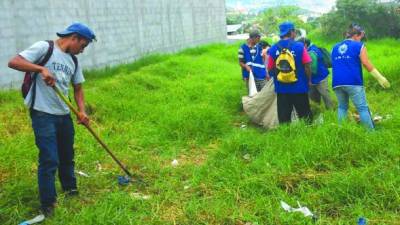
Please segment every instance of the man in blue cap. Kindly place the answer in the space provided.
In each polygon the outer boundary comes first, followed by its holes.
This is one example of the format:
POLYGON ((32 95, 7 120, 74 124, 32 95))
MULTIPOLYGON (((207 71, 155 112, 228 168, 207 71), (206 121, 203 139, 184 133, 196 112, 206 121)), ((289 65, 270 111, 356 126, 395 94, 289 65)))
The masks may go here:
POLYGON ((85 112, 84 94, 82 87, 84 80, 81 67, 79 65, 75 55, 82 53, 89 43, 95 40, 95 35, 89 27, 81 23, 73 23, 64 30, 57 33, 59 38, 54 41, 39 41, 10 60, 8 64, 10 68, 25 72, 28 77, 32 79, 25 97, 25 104, 29 108, 36 144, 39 150, 38 181, 41 209, 42 213, 46 216, 52 216, 56 201, 55 174, 57 169, 63 191, 68 195, 78 195, 76 180, 74 173, 74 151, 73 147, 74 139, 74 130, 69 109, 65 103, 58 97, 52 87, 57 86, 65 96, 69 94, 69 86, 72 81, 74 92, 74 97, 79 110, 78 123, 85 124, 89 124, 89 119, 85 112))
POLYGON ((311 59, 303 43, 297 42, 294 39, 296 35, 294 24, 290 22, 285 22, 279 25, 280 33, 280 41, 279 41, 269 49, 268 66, 267 66, 270 76, 274 78, 275 90, 277 94, 277 99, 278 117, 279 123, 286 123, 291 122, 291 114, 294 106, 299 117, 305 119, 309 123, 311 123, 312 119, 308 95, 309 85, 311 85, 311 59))

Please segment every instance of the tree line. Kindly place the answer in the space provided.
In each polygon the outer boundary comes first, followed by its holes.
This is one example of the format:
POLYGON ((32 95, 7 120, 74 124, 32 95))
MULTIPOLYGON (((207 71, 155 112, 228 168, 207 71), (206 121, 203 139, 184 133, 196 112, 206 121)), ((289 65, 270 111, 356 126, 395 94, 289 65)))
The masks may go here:
MULTIPOLYGON (((308 32, 313 31, 317 31, 324 36, 337 39, 343 37, 343 33, 350 23, 356 23, 361 25, 366 31, 368 38, 378 38, 389 37, 400 38, 400 0, 382 2, 377 0, 337 0, 334 8, 329 12, 317 18, 310 17, 305 21, 298 16, 310 14, 309 10, 294 6, 281 6, 273 8, 269 8, 258 14, 255 19, 247 22, 252 24, 252 28, 256 27, 264 32, 268 34, 277 33, 279 24, 284 21, 292 21, 297 27, 305 29, 308 32)), ((234 22, 238 23, 238 19, 234 22)))

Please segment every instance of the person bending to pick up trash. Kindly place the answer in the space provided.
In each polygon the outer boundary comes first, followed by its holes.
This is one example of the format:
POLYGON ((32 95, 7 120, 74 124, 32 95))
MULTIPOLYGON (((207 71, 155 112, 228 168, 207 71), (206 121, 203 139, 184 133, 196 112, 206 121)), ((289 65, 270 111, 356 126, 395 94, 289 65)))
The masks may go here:
POLYGON ((366 38, 364 29, 360 25, 353 23, 349 27, 346 33, 346 39, 336 44, 332 51, 332 70, 333 76, 332 81, 332 85, 338 100, 338 118, 340 122, 347 118, 347 113, 349 105, 349 98, 353 102, 360 116, 361 123, 370 129, 374 129, 374 125, 369 108, 367 103, 365 91, 363 84, 363 76, 361 64, 364 66, 379 83, 384 88, 389 88, 390 84, 386 78, 372 65, 367 56, 367 50, 362 40, 366 38))
POLYGON ((82 86, 84 79, 80 65, 79 65, 75 55, 82 53, 87 46, 95 39, 95 35, 91 29, 82 23, 74 23, 62 31, 57 33, 59 38, 54 41, 41 41, 37 42, 27 49, 21 52, 9 61, 8 66, 19 71, 27 72, 23 86, 23 94, 25 98, 25 104, 29 107, 36 144, 39 150, 38 181, 41 209, 42 214, 48 217, 53 214, 56 201, 55 174, 57 169, 62 188, 68 195, 78 195, 76 180, 74 173, 74 152, 73 148, 74 138, 74 130, 69 109, 65 103, 58 97, 52 87, 57 86, 64 95, 68 95, 69 86, 72 81, 75 100, 79 109, 78 122, 86 125, 89 123, 89 119, 85 112, 84 96, 82 86))

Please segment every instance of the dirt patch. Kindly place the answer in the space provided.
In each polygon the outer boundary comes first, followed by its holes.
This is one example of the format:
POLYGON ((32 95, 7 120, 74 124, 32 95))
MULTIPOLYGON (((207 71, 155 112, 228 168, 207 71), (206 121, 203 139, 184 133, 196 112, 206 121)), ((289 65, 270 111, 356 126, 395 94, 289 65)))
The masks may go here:
POLYGON ((2 184, 6 182, 10 176, 10 174, 4 170, 0 169, 0 184, 2 184))
POLYGON ((22 108, 18 108, 6 113, 0 113, 0 118, 1 124, 2 130, 1 128, 0 136, 5 137, 13 137, 21 133, 25 133, 32 132, 28 113, 27 113, 26 109, 22 108))
POLYGON ((280 176, 279 179, 278 186, 282 189, 286 191, 288 193, 293 193, 298 186, 299 186, 301 182, 313 182, 317 180, 318 178, 323 176, 327 174, 326 172, 321 172, 313 170, 307 170, 305 171, 300 173, 296 173, 287 175, 280 176))

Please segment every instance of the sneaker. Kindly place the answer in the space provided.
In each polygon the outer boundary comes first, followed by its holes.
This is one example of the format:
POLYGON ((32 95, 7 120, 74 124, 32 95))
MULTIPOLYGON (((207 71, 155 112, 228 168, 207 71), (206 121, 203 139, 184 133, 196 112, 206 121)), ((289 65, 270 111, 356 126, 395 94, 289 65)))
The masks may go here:
POLYGON ((40 209, 41 212, 46 218, 51 217, 54 215, 54 206, 49 206, 47 207, 41 207, 41 211, 40 209))
POLYGON ((65 194, 67 197, 71 197, 78 196, 79 195, 79 191, 76 189, 70 189, 72 190, 67 190, 66 189, 65 194))

